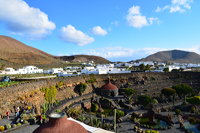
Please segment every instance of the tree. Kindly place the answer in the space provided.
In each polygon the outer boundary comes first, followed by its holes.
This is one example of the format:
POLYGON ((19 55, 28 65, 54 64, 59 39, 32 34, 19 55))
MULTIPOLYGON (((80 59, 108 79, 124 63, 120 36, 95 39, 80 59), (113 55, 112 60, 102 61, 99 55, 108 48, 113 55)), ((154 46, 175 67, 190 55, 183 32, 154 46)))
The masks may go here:
POLYGON ((179 72, 179 69, 172 69, 171 72, 179 72))
POLYGON ((164 96, 165 94, 165 97, 169 98, 167 99, 171 98, 172 95, 173 97, 173 105, 174 103, 174 102, 176 90, 172 88, 165 88, 161 90, 161 92, 164 96))
POLYGON ((146 95, 140 95, 139 97, 138 95, 137 101, 138 99, 138 103, 144 106, 146 106, 150 104, 151 102, 152 104, 152 98, 150 96, 146 95))
POLYGON ((169 68, 164 68, 163 71, 165 72, 169 72, 169 68))
POLYGON ((97 112, 99 109, 99 107, 97 103, 92 103, 91 108, 92 113, 93 112, 97 112))
POLYGON ((134 94, 136 94, 136 90, 132 88, 125 88, 124 90, 125 94, 127 97, 129 103, 132 103, 134 98, 134 94))
POLYGON ((124 89, 125 95, 126 95, 130 97, 131 96, 135 94, 136 92, 136 90, 132 88, 126 88, 124 89))
POLYGON ((144 64, 140 64, 139 66, 140 70, 144 71, 145 69, 145 65, 144 64))
POLYGON ((145 67, 145 70, 150 70, 151 67, 148 63, 145 67))
POLYGON ((172 88, 176 90, 176 93, 180 96, 178 97, 183 97, 184 99, 184 104, 186 100, 186 96, 192 93, 193 90, 189 85, 185 84, 179 84, 172 87, 172 88))
POLYGON ((76 85, 75 89, 74 87, 75 92, 76 92, 80 95, 82 95, 86 89, 87 87, 88 86, 84 83, 79 83, 81 84, 76 85))

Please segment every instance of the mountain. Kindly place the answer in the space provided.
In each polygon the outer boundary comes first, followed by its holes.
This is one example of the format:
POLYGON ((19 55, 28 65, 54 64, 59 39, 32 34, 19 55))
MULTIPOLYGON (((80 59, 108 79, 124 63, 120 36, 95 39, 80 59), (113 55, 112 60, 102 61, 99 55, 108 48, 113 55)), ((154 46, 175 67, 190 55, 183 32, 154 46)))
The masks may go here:
POLYGON ((9 67, 15 67, 13 68, 20 67, 26 65, 35 65, 41 67, 62 67, 66 65, 66 61, 71 62, 88 62, 93 60, 96 63, 108 63, 109 61, 101 57, 95 56, 82 55, 68 56, 54 56, 37 49, 29 46, 17 40, 7 36, 0 35, 0 67, 4 66, 9 67))
POLYGON ((10 37, 0 35, 0 62, 7 64, 11 64, 28 65, 45 65, 55 63, 60 63, 63 62, 55 58, 51 55, 35 48, 28 46, 21 42, 10 37))
POLYGON ((185 63, 200 63, 200 55, 194 52, 191 52, 179 50, 172 50, 168 51, 164 51, 158 52, 149 56, 145 58, 141 59, 141 61, 149 61, 164 62, 170 62, 185 63))
POLYGON ((111 62, 106 59, 102 57, 90 55, 75 55, 73 56, 64 56, 56 57, 62 60, 75 63, 76 62, 88 62, 93 61, 98 64, 103 64, 111 62))

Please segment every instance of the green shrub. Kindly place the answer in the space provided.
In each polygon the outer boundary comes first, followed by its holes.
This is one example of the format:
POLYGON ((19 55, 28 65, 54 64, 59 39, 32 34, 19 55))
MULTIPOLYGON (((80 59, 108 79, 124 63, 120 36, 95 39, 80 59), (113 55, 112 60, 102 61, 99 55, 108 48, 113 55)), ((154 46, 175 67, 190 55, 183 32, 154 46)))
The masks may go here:
POLYGON ((59 81, 56 85, 56 88, 62 88, 64 86, 64 82, 63 81, 59 81))
POLYGON ((10 124, 6 124, 5 128, 8 129, 12 128, 11 127, 11 125, 10 124))
POLYGON ((156 105, 157 103, 158 105, 158 100, 154 98, 153 100, 152 98, 152 103, 156 105))
POLYGON ((139 97, 138 95, 137 101, 138 99, 138 103, 144 106, 146 106, 150 104, 151 102, 152 104, 152 98, 150 96, 146 95, 140 95, 139 97))
POLYGON ((193 117, 188 117, 188 121, 192 124, 196 124, 200 123, 200 119, 193 117))
POLYGON ((25 121, 24 119, 23 124, 29 124, 29 123, 26 119, 25 121))
POLYGON ((67 111, 67 115, 71 117, 75 117, 79 115, 80 115, 80 111, 76 109, 72 108, 71 109, 67 111))
POLYGON ((192 93, 193 92, 193 88, 186 84, 179 84, 172 87, 172 88, 176 90, 176 92, 179 96, 184 98, 184 103, 186 100, 186 96, 192 93))
POLYGON ((164 94, 166 96, 170 96, 175 94, 176 92, 176 90, 171 88, 165 88, 161 90, 162 94, 164 94))
POLYGON ((85 91, 87 87, 87 84, 83 83, 79 83, 81 84, 76 85, 74 89, 74 91, 80 95, 82 95, 85 91))
POLYGON ((188 98, 185 100, 191 104, 196 105, 200 105, 200 96, 196 96, 188 98))
POLYGON ((12 126, 12 128, 18 127, 16 126, 18 125, 14 124, 10 126, 12 126))
POLYGON ((57 93, 57 88, 54 86, 52 86, 48 88, 43 88, 40 90, 46 94, 44 95, 45 97, 46 102, 51 104, 55 102, 57 93))
POLYGON ((124 111, 123 111, 116 109, 116 115, 117 119, 118 119, 124 116, 124 111))
POLYGON ((175 111, 176 115, 177 115, 181 114, 181 110, 180 109, 176 109, 175 111))
POLYGON ((142 124, 148 124, 149 122, 149 118, 145 117, 141 118, 140 117, 139 123, 142 124))
POLYGON ((132 88, 125 88, 124 91, 127 96, 131 96, 135 94, 136 92, 136 90, 132 88))
POLYGON ((59 113, 62 112, 60 109, 57 109, 55 112, 59 113))
POLYGON ((195 107, 191 107, 190 111, 191 113, 195 113, 197 111, 195 107))
POLYGON ((21 123, 17 123, 17 126, 21 126, 22 124, 21 123))
POLYGON ((93 112, 97 112, 99 109, 99 107, 97 103, 92 103, 91 110, 93 112))
POLYGON ((82 122, 84 122, 86 119, 86 117, 82 115, 79 115, 79 117, 77 119, 82 122))
POLYGON ((96 81, 96 79, 94 78, 92 78, 86 81, 88 83, 95 83, 96 81))

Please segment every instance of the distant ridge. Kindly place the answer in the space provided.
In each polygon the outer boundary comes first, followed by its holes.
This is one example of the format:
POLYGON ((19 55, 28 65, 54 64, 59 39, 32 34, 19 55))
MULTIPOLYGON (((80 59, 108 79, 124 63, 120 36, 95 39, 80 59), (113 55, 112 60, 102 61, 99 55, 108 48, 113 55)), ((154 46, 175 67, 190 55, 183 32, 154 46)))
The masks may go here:
POLYGON ((94 63, 105 64, 110 62, 110 61, 102 57, 90 55, 76 55, 72 56, 61 56, 56 58, 58 58, 65 61, 72 62, 87 62, 94 61, 94 63))
POLYGON ((148 61, 165 62, 169 62, 186 63, 200 63, 200 55, 194 52, 191 52, 179 50, 171 50, 169 51, 164 51, 158 52, 154 54, 150 55, 145 58, 141 59, 141 61, 148 61))

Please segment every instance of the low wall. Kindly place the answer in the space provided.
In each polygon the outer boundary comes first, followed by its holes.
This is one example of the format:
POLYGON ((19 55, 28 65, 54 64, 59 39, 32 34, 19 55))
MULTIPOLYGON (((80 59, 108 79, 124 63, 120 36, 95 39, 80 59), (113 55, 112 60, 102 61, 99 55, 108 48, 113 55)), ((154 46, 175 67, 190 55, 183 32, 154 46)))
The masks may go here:
MULTIPOLYGON (((69 108, 70 106, 71 105, 79 102, 85 99, 91 99, 91 98, 96 96, 96 94, 94 93, 89 93, 91 94, 87 94, 80 96, 70 99, 63 100, 61 103, 62 104, 58 104, 60 105, 56 107, 52 110, 46 113, 49 114, 56 111, 57 110, 64 110, 65 108, 69 108)), ((81 106, 81 103, 80 104, 81 106)))
MULTIPOLYGON (((14 111, 14 106, 22 106, 31 105, 35 106, 38 112, 40 111, 40 107, 45 101, 44 97, 44 93, 40 91, 41 88, 53 86, 57 84, 62 81, 64 84, 63 86, 58 88, 57 100, 61 101, 69 98, 79 96, 74 92, 74 88, 79 82, 87 83, 89 88, 85 91, 83 95, 93 92, 95 88, 99 88, 104 85, 108 78, 108 75, 81 75, 83 76, 75 77, 58 78, 50 79, 40 79, 32 81, 26 83, 0 89, 0 115, 4 115, 8 111, 14 111)), ((135 88, 138 92, 139 95, 144 93, 155 96, 159 95, 161 89, 182 83, 188 84, 195 88, 200 87, 200 73, 196 72, 185 72, 179 73, 181 72, 167 73, 153 73, 149 72, 145 73, 141 72, 125 74, 111 74, 109 75, 111 82, 119 88, 130 87, 135 88)))

